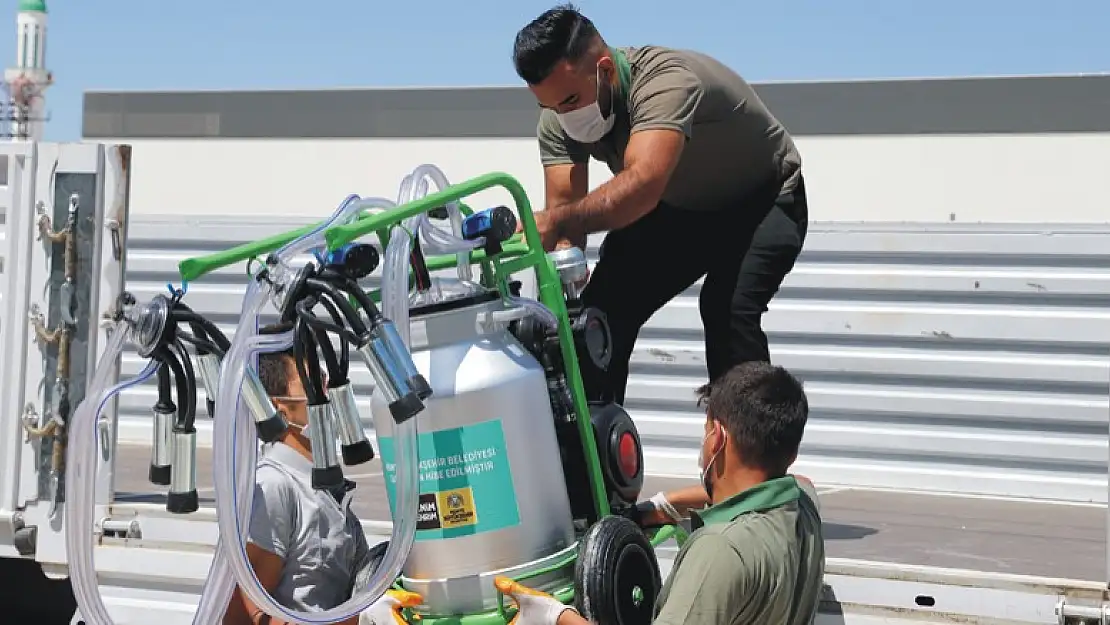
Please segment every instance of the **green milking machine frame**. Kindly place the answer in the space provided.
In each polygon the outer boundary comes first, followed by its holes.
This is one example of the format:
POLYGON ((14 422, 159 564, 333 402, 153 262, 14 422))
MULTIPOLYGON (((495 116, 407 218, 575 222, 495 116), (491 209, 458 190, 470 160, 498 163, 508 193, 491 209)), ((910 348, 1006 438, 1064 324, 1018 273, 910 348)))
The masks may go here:
MULTIPOLYGON (((488 288, 496 287, 504 297, 508 297, 510 277, 517 272, 533 268, 536 275, 540 302, 549 308, 558 319, 558 333, 566 374, 584 450, 593 499, 598 519, 611 514, 576 352, 560 279, 551 261, 543 250, 530 202, 521 184, 508 173, 494 172, 457 184, 409 203, 326 230, 325 238, 328 249, 333 250, 368 234, 377 234, 382 251, 387 247, 390 228, 412 217, 455 202, 466 215, 473 211, 459 200, 490 188, 501 187, 512 196, 523 228, 523 241, 519 233, 503 243, 501 252, 491 255, 482 250, 471 250, 469 263, 481 265, 481 283, 488 288)), ((314 224, 300 229, 273 236, 210 255, 180 261, 179 270, 183 285, 215 270, 244 261, 251 261, 315 230, 321 224, 314 224)), ((475 614, 447 616, 419 616, 409 611, 408 616, 432 625, 506 625, 516 611, 506 605, 502 595, 498 609, 475 614)), ((686 538, 686 532, 681 526, 670 524, 653 529, 649 538, 653 548, 674 537, 680 545, 686 538)), ((426 262, 429 272, 457 267, 458 255, 428 256, 426 262)), ((521 582, 561 569, 576 560, 577 554, 572 555, 546 568, 514 578, 521 582)), ((569 605, 575 597, 572 585, 552 593, 558 600, 569 605)), ((369 293, 375 301, 380 301, 380 289, 369 293)), ((399 579, 395 587, 402 588, 399 579)))

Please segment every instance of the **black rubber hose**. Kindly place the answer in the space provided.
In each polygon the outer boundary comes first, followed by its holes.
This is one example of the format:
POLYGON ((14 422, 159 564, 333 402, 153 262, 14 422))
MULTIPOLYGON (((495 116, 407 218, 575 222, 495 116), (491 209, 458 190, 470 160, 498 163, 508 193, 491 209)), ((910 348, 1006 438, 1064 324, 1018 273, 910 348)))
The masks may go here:
POLYGON ((314 335, 308 323, 303 318, 299 317, 295 323, 295 334, 294 345, 296 366, 304 388, 308 406, 325 404, 323 384, 317 353, 317 347, 314 335))
POLYGON ((365 291, 358 285, 356 281, 346 277, 338 277, 338 289, 354 298, 366 313, 371 325, 376 325, 381 322, 383 317, 379 309, 365 291))
POLYGON ((195 347, 199 355, 209 354, 213 354, 222 359, 225 354, 220 349, 215 343, 205 338, 201 338, 180 330, 179 329, 176 333, 178 339, 195 347))
MULTIPOLYGON (((206 339, 198 338, 205 336, 203 329, 199 324, 188 324, 190 329, 193 334, 188 337, 193 340, 187 341, 194 346, 198 355, 207 355, 211 353, 218 353, 209 347, 217 347, 206 339)), ((179 328, 176 333, 179 337, 183 334, 189 334, 184 332, 179 328)), ((222 357, 222 353, 217 355, 222 357)))
MULTIPOLYGON (((203 333, 225 353, 230 349, 230 341, 218 327, 212 321, 193 311, 184 304, 178 303, 177 305, 178 309, 173 312, 173 316, 176 321, 188 323, 191 326, 197 325, 203 328, 203 333)), ((193 332, 197 332, 195 328, 193 332)), ((199 337, 201 333, 197 333, 199 337)))
MULTIPOLYGON (((299 312, 295 319, 301 319, 308 325, 314 329, 321 330, 334 333, 341 337, 351 341, 357 342, 360 338, 356 334, 349 329, 333 323, 323 320, 311 313, 305 316, 299 316, 299 312)), ((293 309, 296 314, 296 305, 293 309)), ((327 301, 321 299, 320 302, 327 301)))
POLYGON ((156 405, 161 406, 168 406, 173 404, 172 389, 172 382, 169 369, 164 362, 162 366, 158 367, 157 371, 158 393, 158 401, 156 405))
MULTIPOLYGON (((222 360, 226 353, 226 350, 220 348, 212 339, 209 332, 200 323, 189 323, 189 327, 192 333, 190 343, 196 348, 198 355, 214 354, 222 360)), ((178 333, 179 338, 183 333, 179 328, 178 333)))
POLYGON ((187 351, 181 341, 175 339, 174 343, 170 344, 170 349, 173 350, 181 365, 184 372, 188 391, 185 400, 187 405, 185 429, 186 433, 195 431, 195 421, 197 410, 197 400, 198 388, 195 369, 192 361, 187 351))
POLYGON ((342 291, 328 281, 315 278, 308 278, 305 282, 306 288, 321 298, 328 298, 341 312, 347 324, 356 336, 360 337, 366 334, 368 330, 365 324, 360 318, 356 309, 344 296, 342 291))
POLYGON ((171 370, 175 382, 177 398, 177 417, 174 427, 175 431, 187 430, 188 401, 186 398, 189 394, 188 382, 181 363, 169 346, 162 346, 157 357, 161 362, 171 370))
MULTIPOLYGON (((329 387, 341 386, 349 381, 350 353, 350 341, 344 336, 341 333, 338 337, 340 341, 339 368, 339 374, 329 381, 329 387)), ((342 318, 334 305, 329 300, 320 300, 319 302, 327 311, 337 325, 342 323, 342 318)), ((334 375, 329 371, 329 376, 334 375)))
POLYGON ((305 326, 312 331, 315 341, 323 355, 328 373, 330 383, 343 377, 343 373, 329 336, 325 330, 316 327, 308 320, 316 318, 310 309, 315 302, 307 298, 298 302, 295 307, 299 319, 305 319, 305 326))

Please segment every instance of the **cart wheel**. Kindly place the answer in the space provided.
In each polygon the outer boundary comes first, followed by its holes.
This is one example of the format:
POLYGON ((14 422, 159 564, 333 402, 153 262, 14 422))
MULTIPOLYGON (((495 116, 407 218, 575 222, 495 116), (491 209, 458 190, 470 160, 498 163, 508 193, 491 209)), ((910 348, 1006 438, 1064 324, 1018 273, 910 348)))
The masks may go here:
POLYGON ((654 550, 641 529, 633 521, 621 516, 609 516, 601 519, 586 532, 580 543, 575 570, 575 606, 583 617, 598 625, 648 625, 652 620, 656 599, 661 587, 661 576, 654 550))

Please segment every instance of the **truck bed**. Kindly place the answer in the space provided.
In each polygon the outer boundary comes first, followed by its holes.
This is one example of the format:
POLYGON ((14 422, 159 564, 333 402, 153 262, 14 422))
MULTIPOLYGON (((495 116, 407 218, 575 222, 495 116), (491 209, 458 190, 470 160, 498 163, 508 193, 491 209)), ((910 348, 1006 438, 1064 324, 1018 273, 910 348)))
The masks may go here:
MULTIPOLYGON (((1106 506, 1022 501, 951 495, 894 492, 819 486, 828 557, 1091 581, 1104 580, 1107 574, 1106 530, 1106 506)), ((164 487, 156 487, 147 481, 149 450, 146 446, 120 445, 117 461, 116 500, 122 502, 165 502, 164 487)), ((362 520, 389 521, 389 516, 380 464, 377 460, 364 465, 346 468, 347 477, 357 483, 353 508, 362 520)), ((210 449, 199 449, 198 454, 198 485, 202 506, 213 506, 210 449)), ((648 476, 644 495, 693 483, 689 480, 648 476)))

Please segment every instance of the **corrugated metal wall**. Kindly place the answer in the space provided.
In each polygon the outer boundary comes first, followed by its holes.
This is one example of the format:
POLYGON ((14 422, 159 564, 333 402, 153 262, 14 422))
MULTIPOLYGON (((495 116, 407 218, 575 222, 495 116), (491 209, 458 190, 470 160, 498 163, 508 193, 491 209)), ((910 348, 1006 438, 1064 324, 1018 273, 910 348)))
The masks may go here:
MULTIPOLYGON (((765 318, 774 359, 805 380, 812 410, 798 470, 822 482, 874 487, 911 488, 1106 502, 1110 363, 1110 229, 913 226, 813 225, 804 255, 765 318)), ((658 313, 643 331, 635 356, 629 406, 649 447, 649 471, 695 477, 702 416, 693 404, 693 389, 704 380, 704 360, 696 287, 658 313)), ((205 253, 302 225, 303 221, 262 226, 257 223, 138 219, 130 225, 127 285, 143 301, 176 280, 176 263, 182 258, 205 253)), ((245 266, 240 264, 190 285, 187 301, 231 332, 241 303, 245 266)), ((128 392, 121 404, 121 438, 148 440, 152 385, 128 392)), ((364 368, 356 368, 355 381, 365 404, 372 384, 364 368)), ((141 368, 136 354, 127 354, 123 372, 131 376, 141 368)))

